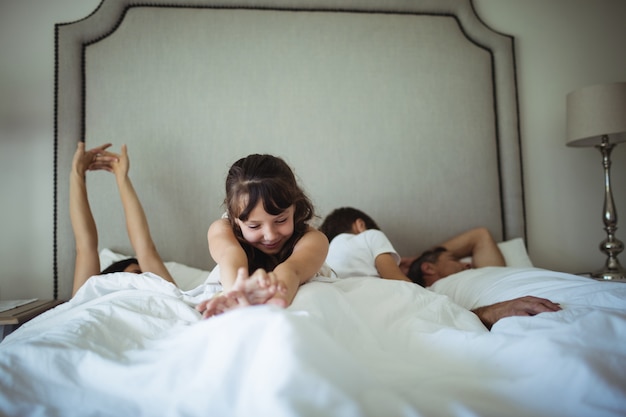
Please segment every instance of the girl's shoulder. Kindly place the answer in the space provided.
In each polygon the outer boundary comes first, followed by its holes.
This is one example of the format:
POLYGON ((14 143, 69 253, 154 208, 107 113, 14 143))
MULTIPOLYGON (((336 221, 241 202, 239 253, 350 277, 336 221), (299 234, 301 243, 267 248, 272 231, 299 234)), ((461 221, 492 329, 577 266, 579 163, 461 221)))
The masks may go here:
POLYGON ((308 227, 298 241, 300 241, 305 238, 308 241, 315 241, 328 246, 328 240, 325 234, 320 231, 312 226, 308 226, 308 227))
POLYGON ((320 230, 310 225, 307 225, 307 227, 304 233, 305 234, 311 233, 318 234, 325 236, 320 230))
POLYGON ((220 227, 225 227, 232 228, 229 220, 227 216, 226 217, 222 216, 221 218, 215 220, 211 223, 210 227, 215 227, 213 226, 220 227))

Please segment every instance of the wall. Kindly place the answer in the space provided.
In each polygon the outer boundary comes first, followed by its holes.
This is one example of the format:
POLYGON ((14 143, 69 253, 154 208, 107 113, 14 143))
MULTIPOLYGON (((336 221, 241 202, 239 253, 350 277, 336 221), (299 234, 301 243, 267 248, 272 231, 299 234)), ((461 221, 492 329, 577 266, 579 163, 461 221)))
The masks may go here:
MULTIPOLYGON (((491 28, 515 36, 517 56, 520 115, 528 229, 529 254, 537 266, 577 273, 602 268, 607 257, 598 250, 599 243, 606 238, 602 223, 604 191, 604 179, 600 152, 592 148, 573 148, 565 146, 565 100, 568 93, 581 87, 605 82, 626 81, 626 58, 623 41, 626 37, 626 3, 622 0, 475 0, 476 11, 491 28)), ((613 150, 612 181, 614 198, 618 213, 624 213, 616 235, 626 242, 626 146, 622 145, 613 150)), ((626 252, 620 256, 622 265, 626 265, 626 252)))
POLYGON ((0 108, 0 191, 1 199, 0 230, 0 299, 37 298, 52 298, 53 174, 54 24, 83 18, 96 8, 100 0, 0 0, 0 108))
MULTIPOLYGON (((614 81, 626 81, 626 55, 621 41, 626 38, 626 2, 619 0, 475 0, 475 8, 489 26, 496 30, 513 35, 516 41, 522 140, 527 205, 529 253, 537 266, 572 272, 580 272, 601 267, 605 258, 596 247, 605 236, 602 228, 603 179, 599 152, 586 148, 566 148, 565 143, 565 97, 568 92, 586 85, 614 81)), ((53 105, 54 83, 54 24, 82 18, 95 9, 101 0, 0 0, 0 121, 0 192, 2 196, 0 222, 0 299, 36 297, 52 298, 53 105)), ((626 145, 614 149, 612 170, 615 202, 619 212, 626 212, 626 145)), ((626 241, 623 225, 617 234, 626 241)), ((621 255, 622 263, 626 265, 626 255, 621 255)))

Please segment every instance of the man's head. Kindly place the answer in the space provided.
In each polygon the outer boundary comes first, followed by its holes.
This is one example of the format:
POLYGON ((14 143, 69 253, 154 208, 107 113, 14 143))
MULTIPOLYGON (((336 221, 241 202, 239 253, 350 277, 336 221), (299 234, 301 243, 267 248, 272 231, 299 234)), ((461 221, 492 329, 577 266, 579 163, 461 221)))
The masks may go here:
POLYGON ((461 261, 444 247, 436 247, 422 253, 416 260, 411 263, 407 276, 415 283, 428 288, 438 280, 458 272, 471 268, 470 264, 461 261))

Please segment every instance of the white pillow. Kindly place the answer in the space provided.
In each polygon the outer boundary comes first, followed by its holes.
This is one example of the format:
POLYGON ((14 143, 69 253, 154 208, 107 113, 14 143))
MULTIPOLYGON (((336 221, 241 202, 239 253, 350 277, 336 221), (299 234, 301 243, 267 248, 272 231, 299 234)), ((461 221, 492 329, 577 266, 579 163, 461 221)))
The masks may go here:
POLYGON ((498 243, 498 246, 504 257, 507 266, 518 267, 532 267, 533 264, 527 252, 523 238, 515 238, 510 240, 498 243))
POLYGON ((100 267, 102 271, 115 262, 129 258, 134 256, 130 255, 121 254, 113 251, 107 248, 101 250, 99 254, 100 262, 100 267))
MULTIPOLYGON (((505 260, 506 266, 515 267, 533 267, 533 263, 529 257, 525 246, 523 238, 515 238, 510 240, 504 241, 497 244, 505 260)), ((471 257, 466 257, 461 261, 471 263, 471 257)))
POLYGON ((164 262, 166 267, 178 285, 180 289, 185 291, 193 289, 205 283, 211 271, 202 270, 179 263, 170 261, 171 262, 164 262))
MULTIPOLYGON (((192 267, 179 263, 169 261, 171 262, 164 262, 166 267, 178 285, 181 290, 186 291, 193 289, 204 283, 209 276, 210 272, 192 267)), ((104 269, 113 263, 128 258, 133 257, 133 255, 127 255, 118 253, 106 248, 101 250, 99 254, 101 269, 104 269)))

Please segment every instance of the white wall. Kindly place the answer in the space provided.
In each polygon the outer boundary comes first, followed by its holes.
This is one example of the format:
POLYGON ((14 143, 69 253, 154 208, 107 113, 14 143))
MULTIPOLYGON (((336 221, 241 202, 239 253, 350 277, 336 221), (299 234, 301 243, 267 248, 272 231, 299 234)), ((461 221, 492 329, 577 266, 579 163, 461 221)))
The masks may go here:
MULTIPOLYGON (((579 272, 600 268, 605 258, 596 247, 605 236, 602 227, 603 178, 599 153, 593 149, 566 148, 565 143, 565 97, 567 93, 582 86, 609 81, 626 81, 626 55, 622 44, 626 34, 626 2, 622 0, 475 0, 475 7, 486 23, 494 29, 515 36, 516 44, 530 254, 537 266, 572 272, 579 272)), ((95 9, 101 0, 0 0, 0 162, 0 266, 0 299, 35 297, 52 298, 53 106, 54 80, 54 24, 82 18, 95 9)), ((626 145, 615 148, 612 169, 615 201, 619 212, 626 213, 626 145)), ((626 214, 617 236, 626 241, 626 214)), ((620 259, 626 265, 626 253, 620 259)))
POLYGON ((84 17, 96 8, 100 0, 0 0, 0 111, 0 208, 0 299, 29 298, 53 298, 52 276, 53 136, 54 58, 54 23, 73 21, 84 17))
MULTIPOLYGON (((515 36, 516 43, 519 95, 528 231, 529 252, 535 264, 542 267, 570 272, 582 272, 601 268, 606 258, 598 249, 598 245, 606 236, 602 222, 604 190, 604 180, 600 153, 592 148, 571 148, 565 146, 565 100, 568 93, 583 86, 607 82, 626 81, 626 55, 624 47, 626 36, 626 1, 620 0, 475 0, 476 11, 491 28, 515 36)), ((617 233, 618 238, 626 242, 626 145, 620 145, 613 150, 612 180, 613 192, 618 214, 623 214, 617 233)), ((626 252, 620 256, 621 265, 626 265, 626 252)))

